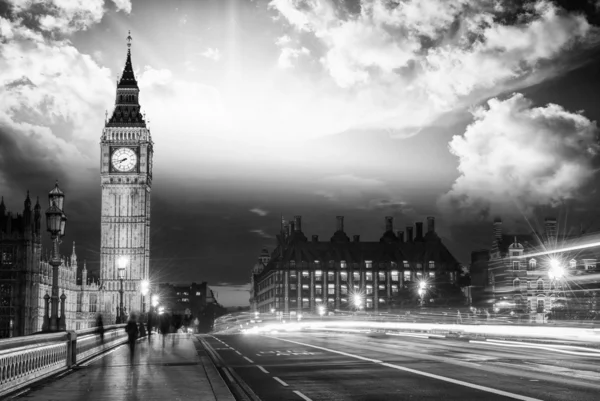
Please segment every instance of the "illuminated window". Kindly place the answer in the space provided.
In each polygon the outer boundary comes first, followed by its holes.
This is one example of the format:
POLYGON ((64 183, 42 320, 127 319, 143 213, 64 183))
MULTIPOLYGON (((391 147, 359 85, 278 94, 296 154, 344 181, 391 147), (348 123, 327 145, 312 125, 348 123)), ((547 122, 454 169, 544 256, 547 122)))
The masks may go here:
POLYGON ((399 290, 398 285, 393 285, 391 286, 392 294, 397 294, 399 290))
POLYGON ((316 286, 315 284, 315 294, 318 295, 322 295, 322 286, 321 284, 317 284, 316 286))
POLYGON ((340 287, 340 291, 342 295, 347 295, 348 293, 348 286, 346 285, 341 285, 340 287))
POLYGON ((386 287, 385 285, 381 284, 379 286, 378 284, 378 289, 381 291, 385 291, 386 287))
POLYGON ((571 259, 569 263, 570 263, 570 268, 576 268, 577 263, 575 259, 571 259))
POLYGON ((417 273, 416 271, 416 277, 418 281, 421 280, 422 280, 422 272, 418 271, 417 273))
POLYGON ((381 304, 385 304, 385 299, 383 298, 379 298, 379 303, 381 304))
POLYGON ((304 279, 308 279, 310 276, 309 271, 302 271, 302 278, 304 279))
POLYGON ((411 271, 407 271, 409 270, 403 272, 403 281, 411 281, 411 271))
POLYGON ((329 285, 328 283, 328 294, 330 295, 334 295, 335 293, 335 284, 330 283, 329 285))
POLYGON ((321 281, 322 279, 322 271, 320 270, 316 270, 315 273, 315 281, 321 281))
POLYGON ((305 290, 309 290, 309 285, 307 284, 302 284, 302 289, 305 290))
POLYGON ((340 260, 340 266, 343 270, 344 269, 347 267, 346 261, 342 260, 341 262, 340 260))
POLYGON ((322 298, 315 298, 315 302, 318 304, 322 303, 322 298))
POLYGON ((365 280, 368 281, 373 281, 373 273, 371 272, 365 272, 365 280))
POLYGON ((334 298, 328 298, 327 301, 329 307, 333 308, 335 304, 335 302, 334 298))
POLYGON ((429 273, 429 277, 431 278, 435 278, 435 272, 431 271, 429 272, 427 273, 429 273))
POLYGON ((357 293, 360 291, 360 286, 358 285, 353 285, 353 290, 356 294, 357 293))
POLYGON ((290 270, 289 275, 290 280, 297 280, 297 274, 295 270, 290 270))
POLYGON ((307 298, 303 298, 302 301, 302 308, 309 308, 310 306, 309 299, 307 298))
POLYGON ((335 273, 332 271, 328 271, 327 274, 327 280, 330 281, 334 281, 335 279, 335 273))
POLYGON ((385 281, 386 279, 386 273, 384 272, 378 272, 378 280, 381 281, 385 281))
POLYGON ((353 279, 355 282, 359 282, 360 280, 360 272, 353 272, 353 279))
POLYGON ((372 298, 368 298, 364 301, 366 301, 366 309, 373 309, 373 300, 372 298))
POLYGON ((340 278, 342 282, 346 282, 348 278, 348 273, 346 272, 341 272, 340 274, 340 278))
POLYGON ((366 294, 368 295, 373 294, 373 286, 371 285, 367 285, 366 288, 366 294))
POLYGON ((433 261, 429 261, 428 265, 429 269, 435 269, 435 262, 433 261))
POLYGON ((403 267, 406 269, 408 269, 410 266, 408 261, 404 260, 403 263, 403 267))
POLYGON ((347 304, 348 302, 348 298, 341 298, 340 300, 342 304, 347 304))
POLYGON ((196 296, 201 296, 201 292, 196 292, 196 296))
POLYGON ((371 269, 372 267, 372 261, 368 260, 366 261, 365 262, 365 266, 367 269, 371 269))
POLYGON ((290 286, 290 290, 294 291, 297 290, 297 284, 295 283, 291 283, 290 286))
POLYGON ((391 272, 391 281, 396 282, 399 280, 399 272, 395 270, 391 272))
POLYGON ((535 270, 536 268, 536 261, 535 259, 531 259, 529 262, 529 266, 530 270, 535 270))

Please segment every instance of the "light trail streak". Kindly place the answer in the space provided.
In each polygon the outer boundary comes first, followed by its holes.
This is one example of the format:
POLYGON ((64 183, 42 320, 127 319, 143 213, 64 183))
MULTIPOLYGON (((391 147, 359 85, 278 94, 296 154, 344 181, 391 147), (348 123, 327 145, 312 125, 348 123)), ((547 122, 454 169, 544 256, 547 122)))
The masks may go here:
POLYGON ((596 247, 600 246, 600 242, 595 242, 591 243, 567 247, 559 249, 555 249, 548 251, 539 252, 530 254, 526 254, 516 257, 520 259, 538 256, 553 254, 560 253, 589 248, 596 247))

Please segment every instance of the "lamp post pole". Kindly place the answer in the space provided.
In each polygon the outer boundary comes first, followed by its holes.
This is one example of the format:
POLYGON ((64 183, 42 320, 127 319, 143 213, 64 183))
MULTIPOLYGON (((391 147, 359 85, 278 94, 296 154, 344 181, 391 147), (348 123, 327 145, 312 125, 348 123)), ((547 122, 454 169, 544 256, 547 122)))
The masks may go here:
MULTIPOLYGON (((60 238, 64 236, 67 218, 63 211, 64 199, 64 193, 58 188, 58 181, 48 195, 50 207, 46 211, 46 220, 47 230, 50 234, 52 239, 52 255, 49 263, 52 267, 53 271, 52 278, 52 287, 50 301, 51 301, 50 316, 45 316, 45 320, 44 325, 46 330, 52 332, 66 330, 66 320, 63 306, 61 317, 58 316, 59 306, 59 268, 61 264, 61 260, 59 250, 60 238)), ((63 292, 61 299, 64 305, 66 298, 63 292)))
POLYGON ((127 263, 127 258, 123 256, 119 258, 118 263, 119 264, 118 271, 118 277, 120 281, 120 291, 119 289, 120 296, 119 311, 119 315, 116 323, 125 323, 123 300, 124 291, 123 286, 123 282, 125 275, 125 271, 127 263))

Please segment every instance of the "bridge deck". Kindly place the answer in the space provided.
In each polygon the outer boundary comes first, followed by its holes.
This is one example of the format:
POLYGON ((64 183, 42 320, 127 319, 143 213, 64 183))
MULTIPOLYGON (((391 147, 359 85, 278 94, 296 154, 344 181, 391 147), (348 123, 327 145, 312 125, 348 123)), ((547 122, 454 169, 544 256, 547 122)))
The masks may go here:
POLYGON ((234 398, 196 338, 190 335, 171 334, 166 337, 163 346, 163 338, 159 335, 153 335, 150 342, 145 338, 138 340, 134 360, 130 362, 129 349, 127 345, 120 346, 101 357, 74 369, 63 376, 36 386, 18 397, 20 399, 58 401, 83 400, 87 401, 102 400, 181 400, 234 401, 234 398))

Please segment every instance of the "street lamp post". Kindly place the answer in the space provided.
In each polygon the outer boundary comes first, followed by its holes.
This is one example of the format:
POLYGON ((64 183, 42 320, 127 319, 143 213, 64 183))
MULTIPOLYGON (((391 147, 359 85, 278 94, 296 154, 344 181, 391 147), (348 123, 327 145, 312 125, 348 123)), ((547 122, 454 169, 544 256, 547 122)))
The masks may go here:
POLYGON ((50 234, 52 239, 52 255, 49 263, 53 269, 53 275, 51 297, 51 306, 50 317, 47 313, 44 318, 44 331, 48 331, 52 332, 66 330, 66 321, 64 311, 64 304, 66 297, 63 292, 62 302, 63 302, 62 314, 59 319, 58 313, 59 307, 59 288, 58 284, 59 276, 59 268, 61 261, 59 250, 60 238, 64 236, 67 218, 63 211, 64 201, 64 193, 58 188, 58 181, 48 195, 50 207, 46 211, 46 220, 47 230, 50 234))
POLYGON ((143 280, 141 283, 142 304, 142 314, 145 314, 145 304, 146 296, 149 292, 149 288, 150 289, 148 280, 143 280))
POLYGON ((116 323, 125 323, 123 300, 124 291, 123 286, 123 282, 125 274, 125 269, 127 264, 127 260, 125 257, 121 257, 118 262, 119 264, 118 271, 118 275, 120 282, 120 288, 119 292, 120 294, 119 315, 116 323))

